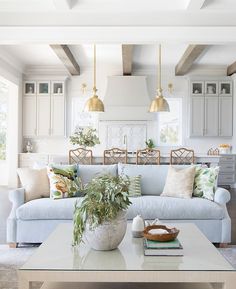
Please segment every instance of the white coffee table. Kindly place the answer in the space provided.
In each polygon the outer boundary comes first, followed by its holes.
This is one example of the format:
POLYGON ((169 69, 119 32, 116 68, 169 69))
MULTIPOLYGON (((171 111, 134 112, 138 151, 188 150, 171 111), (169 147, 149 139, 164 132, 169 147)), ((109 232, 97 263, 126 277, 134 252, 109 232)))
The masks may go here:
MULTIPOLYGON (((236 273, 234 269, 218 251, 207 239, 194 224, 173 224, 180 229, 179 239, 183 246, 184 250, 184 257, 156 257, 144 256, 143 249, 142 239, 134 239, 131 235, 131 224, 128 224, 127 232, 124 239, 117 250, 109 251, 94 251, 84 244, 82 244, 77 248, 72 248, 72 231, 73 229, 71 224, 61 224, 37 250, 33 256, 22 267, 18 272, 19 278, 19 289, 29 289, 31 286, 31 282, 38 281, 44 282, 43 288, 82 288, 89 289, 93 285, 99 286, 101 283, 113 283, 115 288, 121 284, 127 283, 129 289, 136 288, 141 283, 149 283, 148 289, 155 283, 179 283, 187 285, 192 282, 195 285, 203 284, 205 288, 213 288, 236 289, 236 273), (79 283, 80 287, 74 284, 72 283, 79 283)), ((99 287, 105 288, 106 286, 99 287)))

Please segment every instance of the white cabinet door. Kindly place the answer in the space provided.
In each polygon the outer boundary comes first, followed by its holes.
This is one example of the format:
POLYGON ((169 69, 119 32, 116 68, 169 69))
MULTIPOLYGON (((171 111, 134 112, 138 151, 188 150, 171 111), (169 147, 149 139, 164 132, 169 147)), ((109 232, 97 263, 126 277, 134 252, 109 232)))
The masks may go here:
POLYGON ((233 117, 232 113, 233 109, 233 102, 232 97, 228 97, 224 96, 223 97, 219 97, 219 136, 226 137, 230 137, 232 136, 233 124, 233 117))
POLYGON ((192 98, 191 96, 190 111, 190 136, 194 136, 192 137, 199 136, 203 136, 204 134, 204 97, 202 96, 193 96, 192 98))
POLYGON ((23 136, 25 137, 29 137, 36 136, 37 132, 36 127, 37 123, 36 122, 37 119, 36 114, 36 108, 37 110, 36 103, 36 97, 35 95, 31 95, 29 96, 23 96, 23 136))
POLYGON ((219 98, 216 96, 217 97, 211 96, 207 97, 205 97, 205 128, 204 135, 209 137, 218 136, 219 130, 219 124, 218 126, 219 120, 219 98))
POLYGON ((51 98, 51 136, 65 136, 65 99, 63 95, 52 95, 51 98))
POLYGON ((50 136, 50 96, 37 96, 37 136, 41 136, 42 137, 46 136, 50 136))

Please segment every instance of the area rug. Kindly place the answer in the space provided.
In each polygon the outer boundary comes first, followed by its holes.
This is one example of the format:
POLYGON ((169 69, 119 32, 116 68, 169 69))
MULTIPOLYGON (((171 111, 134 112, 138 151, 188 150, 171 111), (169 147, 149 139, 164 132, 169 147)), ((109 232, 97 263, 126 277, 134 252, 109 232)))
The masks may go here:
MULTIPOLYGON (((7 246, 1 245, 0 248, 0 289, 18 289, 17 273, 17 269, 21 267, 35 251, 38 248, 34 246, 30 247, 24 247, 13 249, 9 249, 9 247, 7 246)), ((37 289, 40 288, 40 284, 36 283, 34 284, 33 285, 33 289, 37 289)))
MULTIPOLYGON (((6 246, 2 245, 4 246, 0 246, 0 289, 18 289, 17 274, 17 269, 21 267, 35 251, 38 247, 23 247, 15 249, 10 249, 6 246)), ((236 247, 231 247, 229 248, 219 249, 220 253, 236 268, 236 247)), ((33 289, 37 289, 41 287, 41 283, 33 283, 33 289)))
POLYGON ((236 270, 236 246, 232 246, 234 247, 224 248, 221 249, 221 248, 218 249, 223 256, 227 259, 236 270))

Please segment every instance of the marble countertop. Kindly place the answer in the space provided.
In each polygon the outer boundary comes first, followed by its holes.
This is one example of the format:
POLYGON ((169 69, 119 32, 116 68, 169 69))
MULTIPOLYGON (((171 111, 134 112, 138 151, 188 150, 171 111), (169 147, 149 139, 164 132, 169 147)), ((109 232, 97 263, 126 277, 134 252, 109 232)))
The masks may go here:
MULTIPOLYGON (((33 152, 31 153, 21 153, 19 154, 28 155, 51 155, 64 157, 68 157, 68 155, 64 153, 55 153, 37 152, 33 152)), ((201 153, 197 154, 195 154, 195 158, 218 158, 222 156, 232 155, 236 155, 236 154, 229 154, 213 155, 209 155, 201 153)), ((167 158, 171 156, 168 154, 161 154, 161 158, 167 158)), ((96 158, 103 158, 103 155, 92 155, 96 158)), ((130 154, 129 152, 128 157, 136 157, 136 154, 130 154)))

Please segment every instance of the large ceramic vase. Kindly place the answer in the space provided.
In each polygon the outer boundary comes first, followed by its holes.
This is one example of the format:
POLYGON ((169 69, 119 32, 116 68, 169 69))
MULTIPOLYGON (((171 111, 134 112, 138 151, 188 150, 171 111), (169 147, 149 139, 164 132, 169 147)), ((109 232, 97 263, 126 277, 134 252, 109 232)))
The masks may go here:
POLYGON ((100 225, 94 229, 92 231, 87 223, 86 228, 84 234, 84 238, 91 248, 98 250, 104 251, 116 249, 119 245, 123 239, 126 232, 127 225, 126 212, 123 211, 118 214, 117 218, 108 222, 105 222, 100 225))

